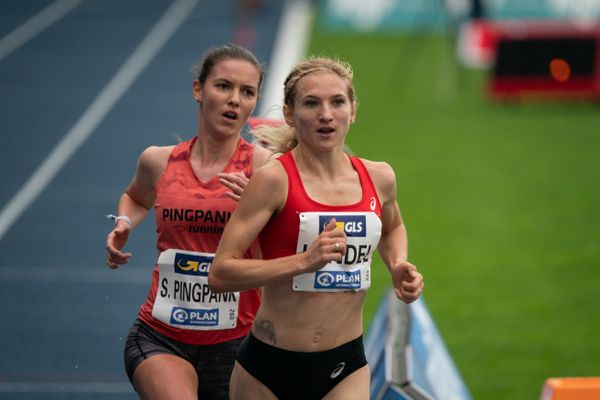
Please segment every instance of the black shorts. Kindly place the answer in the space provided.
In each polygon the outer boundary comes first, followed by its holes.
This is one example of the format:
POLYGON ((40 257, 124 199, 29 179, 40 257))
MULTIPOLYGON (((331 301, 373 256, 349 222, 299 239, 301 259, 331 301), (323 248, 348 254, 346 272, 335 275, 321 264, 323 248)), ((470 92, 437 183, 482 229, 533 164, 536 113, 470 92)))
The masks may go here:
POLYGON ((243 338, 212 345, 191 345, 180 342, 158 332, 137 318, 127 336, 124 352, 125 367, 130 381, 133 385, 133 374, 135 369, 142 361, 156 354, 170 354, 181 357, 191 363, 197 373, 199 382, 198 397, 203 400, 208 399, 228 399, 229 381, 233 367, 237 350, 243 338))
POLYGON ((259 340, 251 332, 240 345, 236 359, 243 366, 245 370, 271 390, 279 399, 293 400, 298 399, 306 400, 315 399, 321 399, 332 389, 345 378, 367 364, 362 340, 362 336, 333 349, 317 352, 300 352, 290 351, 274 347, 259 340))

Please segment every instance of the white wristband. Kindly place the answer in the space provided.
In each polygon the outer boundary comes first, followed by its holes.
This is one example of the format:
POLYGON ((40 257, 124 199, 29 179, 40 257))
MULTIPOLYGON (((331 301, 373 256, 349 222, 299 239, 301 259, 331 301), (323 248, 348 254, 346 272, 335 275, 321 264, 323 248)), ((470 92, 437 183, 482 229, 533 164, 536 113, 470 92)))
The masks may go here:
POLYGON ((116 216, 111 214, 107 214, 106 217, 115 221, 115 225, 118 221, 118 220, 122 220, 126 222, 131 226, 131 221, 129 217, 124 215, 120 216, 116 216))

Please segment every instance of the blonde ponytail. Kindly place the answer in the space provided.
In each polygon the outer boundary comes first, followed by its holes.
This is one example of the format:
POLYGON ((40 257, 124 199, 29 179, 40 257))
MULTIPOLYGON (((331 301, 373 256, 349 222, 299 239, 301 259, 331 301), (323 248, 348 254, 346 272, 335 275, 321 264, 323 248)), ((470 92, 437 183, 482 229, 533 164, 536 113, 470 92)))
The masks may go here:
POLYGON ((284 153, 293 149, 298 143, 296 136, 295 129, 286 124, 280 126, 260 125, 251 130, 250 132, 253 138, 253 142, 266 148, 274 153, 284 153))

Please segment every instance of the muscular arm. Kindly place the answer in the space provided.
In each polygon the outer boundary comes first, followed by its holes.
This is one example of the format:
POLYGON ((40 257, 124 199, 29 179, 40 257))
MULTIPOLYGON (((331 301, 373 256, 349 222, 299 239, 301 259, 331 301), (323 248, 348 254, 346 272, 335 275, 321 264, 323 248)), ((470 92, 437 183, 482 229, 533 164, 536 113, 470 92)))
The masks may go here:
POLYGON ((264 286, 306 272, 318 269, 330 261, 341 259, 341 254, 335 251, 335 240, 343 237, 343 232, 335 229, 335 223, 329 224, 323 233, 313 243, 306 252, 285 257, 269 260, 255 260, 243 258, 244 253, 273 215, 283 207, 287 197, 287 177, 279 161, 273 161, 256 171, 246 188, 238 206, 226 226, 210 270, 208 280, 212 289, 218 292, 244 290, 264 286))
POLYGON ((153 146, 146 149, 139 158, 135 174, 125 192, 120 199, 117 206, 118 214, 128 216, 131 221, 131 226, 123 220, 118 220, 114 228, 107 236, 106 245, 108 256, 107 265, 113 269, 127 263, 131 253, 120 252, 127 242, 129 234, 133 228, 141 223, 147 215, 149 210, 154 206, 155 196, 155 186, 165 167, 172 147, 157 147, 153 146))
POLYGON ((127 215, 131 218, 133 226, 138 225, 146 216, 148 211, 154 206, 155 198, 155 187, 166 166, 172 147, 161 147, 153 146, 146 149, 141 155, 137 164, 136 172, 121 199, 118 206, 118 212, 123 215, 127 215))
POLYGON ((414 265, 407 261, 408 257, 408 251, 407 234, 396 198, 396 178, 393 170, 387 163, 366 163, 378 192, 379 197, 382 204, 382 234, 378 248, 379 253, 390 272, 397 297, 405 302, 409 303, 417 299, 423 287, 423 278, 414 265))

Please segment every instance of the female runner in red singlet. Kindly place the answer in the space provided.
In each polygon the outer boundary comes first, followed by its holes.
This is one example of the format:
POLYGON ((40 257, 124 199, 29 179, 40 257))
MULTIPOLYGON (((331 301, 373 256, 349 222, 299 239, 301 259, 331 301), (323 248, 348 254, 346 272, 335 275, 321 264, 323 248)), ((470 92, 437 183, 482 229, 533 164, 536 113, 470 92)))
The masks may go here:
MULTIPOLYGON (((128 262, 131 254, 121 250, 126 244, 130 231, 144 219, 151 208, 155 207, 156 215, 158 259, 154 268, 149 293, 130 332, 125 345, 125 365, 129 378, 142 399, 227 399, 229 379, 238 345, 249 330, 259 305, 258 289, 213 293, 207 283, 208 271, 222 233, 251 174, 268 160, 270 153, 245 141, 239 133, 256 106, 263 75, 262 66, 251 52, 237 45, 227 45, 209 50, 195 69, 196 78, 193 85, 193 95, 199 106, 199 126, 197 135, 192 139, 173 146, 150 146, 141 154, 134 177, 119 202, 115 228, 107 236, 108 266, 115 269, 128 262)), ((243 254, 248 257, 256 256, 257 246, 250 246, 243 254)))
POLYGON ((287 127, 258 132, 258 141, 273 144, 273 151, 285 153, 258 170, 250 181, 239 204, 223 234, 209 276, 209 283, 215 291, 243 290, 263 286, 263 298, 251 332, 240 346, 230 384, 231 399, 368 399, 370 377, 362 342, 362 308, 371 277, 370 266, 373 253, 377 248, 390 273, 397 297, 408 304, 417 299, 424 288, 423 278, 414 265, 407 261, 407 236, 396 199, 395 173, 388 164, 348 156, 344 151, 344 141, 356 114, 356 103, 350 66, 340 61, 317 57, 298 64, 287 77, 284 88, 284 115, 287 127), (264 260, 243 259, 243 255, 258 235, 264 260))

